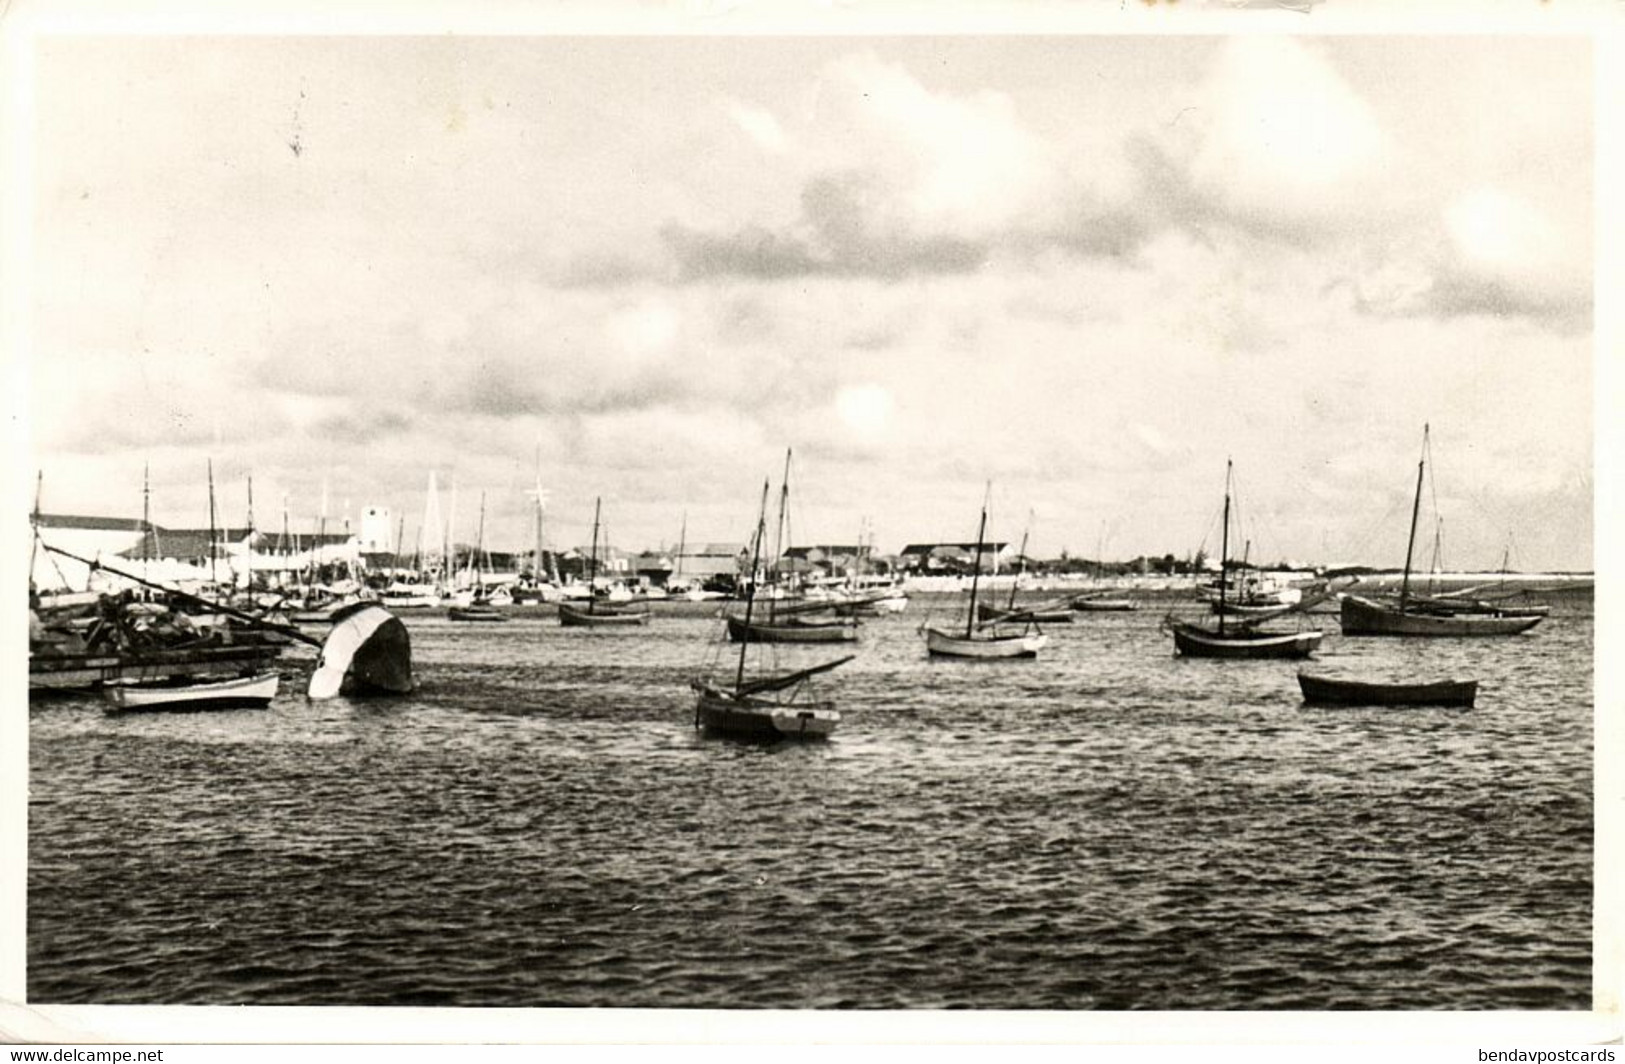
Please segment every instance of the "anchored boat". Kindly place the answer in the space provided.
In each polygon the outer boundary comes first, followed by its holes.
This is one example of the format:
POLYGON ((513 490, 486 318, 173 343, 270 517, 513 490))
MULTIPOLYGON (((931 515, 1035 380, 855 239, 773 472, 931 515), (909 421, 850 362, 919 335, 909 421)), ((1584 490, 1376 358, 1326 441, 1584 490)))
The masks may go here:
POLYGON ((977 603, 982 556, 984 549, 988 502, 991 488, 989 484, 981 512, 974 557, 971 591, 963 633, 932 626, 922 627, 930 656, 978 660, 1017 659, 1035 658, 1047 641, 1031 615, 1013 615, 979 622, 977 603))
POLYGON ((269 704, 278 692, 279 678, 275 671, 261 674, 211 682, 136 683, 120 682, 106 685, 101 689, 105 699, 115 710, 175 709, 263 708, 269 704))
POLYGON ((1311 675, 1299 672, 1298 679, 1304 702, 1313 705, 1358 706, 1435 706, 1469 708, 1474 705, 1478 684, 1476 680, 1460 680, 1419 683, 1390 683, 1349 680, 1335 677, 1311 675))

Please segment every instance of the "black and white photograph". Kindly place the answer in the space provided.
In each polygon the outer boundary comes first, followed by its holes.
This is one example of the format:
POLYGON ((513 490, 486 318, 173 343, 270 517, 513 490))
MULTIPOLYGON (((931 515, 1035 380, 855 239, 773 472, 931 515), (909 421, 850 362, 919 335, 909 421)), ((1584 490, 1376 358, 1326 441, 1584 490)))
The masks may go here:
MULTIPOLYGON (((8 48, 7 371, 13 397, 5 572, 13 609, 4 733, 6 1021, 16 1039, 84 1038, 85 1006, 358 1006, 384 1009, 375 1037, 427 1009, 590 1011, 610 1038, 631 1010, 687 1024, 781 1013, 802 1033, 862 1016, 1056 1018, 1061 1040, 1087 1041, 1090 1018, 1147 1013, 1388 1015, 1529 1014, 1618 1039, 1617 961, 1598 777, 1621 751, 1597 710, 1599 430, 1609 418, 1597 331, 1608 54, 1584 20, 1535 33, 1375 22, 1324 33, 1337 5, 1132 3, 1030 26, 823 18, 737 33, 724 3, 588 24, 252 26, 42 22, 8 48)), ((111 1037, 185 1040, 136 1010, 102 1015, 111 1037)), ((269 1022, 245 1040, 302 1040, 269 1022)))

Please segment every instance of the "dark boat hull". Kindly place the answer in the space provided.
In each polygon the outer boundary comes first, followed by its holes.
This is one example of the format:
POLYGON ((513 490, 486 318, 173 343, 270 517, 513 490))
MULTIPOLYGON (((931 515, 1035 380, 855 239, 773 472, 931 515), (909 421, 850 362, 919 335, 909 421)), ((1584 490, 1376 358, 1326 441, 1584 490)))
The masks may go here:
POLYGON ((1477 681, 1449 681, 1419 684, 1391 684, 1344 680, 1330 677, 1319 677, 1299 673, 1298 678, 1305 703, 1317 705, 1361 706, 1437 706, 1471 708, 1476 699, 1477 681))
POLYGON ((504 622, 508 619, 506 614, 493 608, 485 607, 450 607, 447 613, 448 619, 461 622, 480 622, 484 623, 499 622, 504 622))
POLYGON ((857 626, 851 621, 828 622, 776 623, 747 622, 732 616, 726 618, 728 639, 733 642, 821 644, 855 642, 858 637, 857 626))
POLYGON ((624 612, 615 608, 585 609, 562 603, 558 607, 559 619, 564 626, 579 627, 621 627, 642 625, 647 623, 649 615, 644 612, 624 612))
POLYGON ((1072 623, 1072 615, 1070 609, 1050 609, 1034 610, 1008 609, 982 604, 978 604, 978 620, 986 622, 1007 618, 1012 618, 1018 622, 1030 621, 1041 624, 1072 623))
POLYGON ((1344 636, 1365 636, 1458 637, 1512 635, 1529 630, 1545 618, 1543 613, 1533 614, 1527 610, 1504 611, 1489 609, 1479 612, 1448 611, 1430 612, 1407 610, 1402 612, 1398 608, 1353 595, 1344 595, 1340 608, 1340 622, 1344 636))
POLYGON ((840 716, 830 703, 779 704, 766 699, 729 697, 713 690, 700 690, 696 707, 696 726, 706 733, 759 742, 775 742, 783 740, 813 741, 826 739, 838 725, 840 716))
POLYGON ((1244 630, 1220 634, 1180 622, 1173 622, 1168 625, 1174 636, 1176 650, 1181 656, 1226 659, 1299 659, 1309 657, 1319 646, 1323 634, 1317 631, 1275 634, 1252 632, 1244 630))

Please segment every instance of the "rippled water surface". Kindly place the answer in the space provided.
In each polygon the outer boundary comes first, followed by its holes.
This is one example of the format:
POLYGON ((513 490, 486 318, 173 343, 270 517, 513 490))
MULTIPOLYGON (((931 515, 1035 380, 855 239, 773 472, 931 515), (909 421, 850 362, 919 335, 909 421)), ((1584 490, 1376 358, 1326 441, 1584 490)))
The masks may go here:
MULTIPOLYGON (((935 663, 924 656, 918 599, 908 613, 867 623, 859 657, 819 685, 843 710, 842 730, 826 745, 758 747, 696 736, 688 682, 720 625, 702 616, 660 616, 645 630, 563 630, 548 611, 489 627, 410 617, 420 691, 407 699, 310 703, 301 696, 310 663, 292 652, 281 664, 285 693, 266 711, 111 716, 91 697, 36 699, 31 708, 28 995, 38 1002, 730 1007, 1169 1009, 1574 1009, 1590 1007, 1592 864, 1592 619, 1587 602, 1512 640, 1343 640, 1332 616, 1315 671, 1480 677, 1477 709, 1329 710, 1302 706, 1293 663, 1178 660, 1155 612, 1079 615, 1034 663, 935 663)), ((829 652, 793 647, 809 663, 829 652)))

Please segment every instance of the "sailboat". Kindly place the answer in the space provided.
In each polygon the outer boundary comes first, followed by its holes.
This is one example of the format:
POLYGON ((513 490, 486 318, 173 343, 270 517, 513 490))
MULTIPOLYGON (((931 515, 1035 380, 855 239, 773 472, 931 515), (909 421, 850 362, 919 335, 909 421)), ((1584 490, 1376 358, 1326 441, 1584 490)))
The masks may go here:
POLYGON ((595 589, 599 532, 601 513, 601 498, 595 500, 595 512, 591 553, 587 586, 589 593, 585 607, 566 602, 559 603, 558 608, 561 625, 577 627, 597 627, 643 625, 648 621, 648 613, 606 603, 600 605, 595 589))
POLYGON ((784 477, 781 488, 775 555, 768 567, 767 582, 769 591, 767 617, 763 620, 752 620, 748 613, 744 618, 729 614, 726 618, 728 639, 737 642, 791 643, 854 643, 858 637, 858 622, 854 617, 833 614, 830 601, 809 601, 781 604, 780 568, 779 561, 783 556, 784 532, 788 502, 788 479, 792 452, 787 449, 784 477))
POLYGON ((1000 621, 1017 622, 1028 619, 1043 624, 1072 623, 1071 611, 1065 603, 1049 603, 1030 606, 1019 611, 1016 607, 1016 596, 1026 572, 1027 558, 1026 554, 1030 530, 1024 530, 1020 548, 1020 570, 1012 581, 1007 602, 1002 607, 993 602, 981 602, 977 604, 977 619, 981 621, 1000 621))
POLYGON ((1397 602, 1347 594, 1341 600, 1340 619, 1343 635, 1444 636, 1477 636, 1518 634, 1536 626, 1547 614, 1538 607, 1526 608, 1504 607, 1459 596, 1438 599, 1410 594, 1410 579, 1423 482, 1429 448, 1429 427, 1424 424, 1422 455, 1418 463, 1418 471, 1404 572, 1397 602))
POLYGON ((448 619, 463 622, 505 622, 508 616, 494 606, 485 586, 485 552, 483 542, 483 530, 485 515, 485 497, 482 491, 476 547, 472 562, 476 570, 474 580, 475 586, 469 603, 454 605, 448 609, 448 619))
MULTIPOLYGON (((739 656, 730 684, 702 678, 692 680, 690 686, 696 693, 695 726, 707 733, 764 741, 787 739, 817 740, 827 738, 839 724, 840 714, 832 702, 797 701, 803 686, 810 677, 832 670, 853 659, 852 655, 794 671, 766 674, 747 678, 747 665, 753 641, 739 641, 739 656)), ((751 579, 747 588, 745 622, 750 624, 759 585, 753 576, 758 570, 765 531, 765 515, 769 486, 765 481, 756 535, 751 579)))
POLYGON ((1030 616, 1017 615, 1010 618, 979 622, 977 605, 981 564, 984 548, 988 503, 985 495, 977 536, 970 596, 963 633, 932 626, 923 627, 928 653, 933 656, 974 659, 1034 658, 1047 641, 1030 616), (1020 632, 1009 632, 1003 625, 1022 624, 1020 632))
MULTIPOLYGON (((1129 612, 1137 609, 1136 601, 1128 598, 1111 598, 1108 592, 1096 590, 1076 597, 1071 602, 1071 609, 1081 612, 1129 612)), ((1101 583, 1104 577, 1104 559, 1105 523, 1103 519, 1097 543, 1094 578, 1095 584, 1101 583)))
POLYGON ((1230 658, 1306 658, 1317 648, 1322 639, 1322 633, 1317 630, 1285 633, 1267 632, 1257 627, 1258 621, 1231 621, 1227 626, 1226 594, 1229 584, 1228 538, 1231 507, 1232 464, 1227 461, 1220 571, 1218 586, 1220 598, 1216 629, 1166 616, 1161 626, 1172 633, 1178 654, 1191 657, 1230 658))

